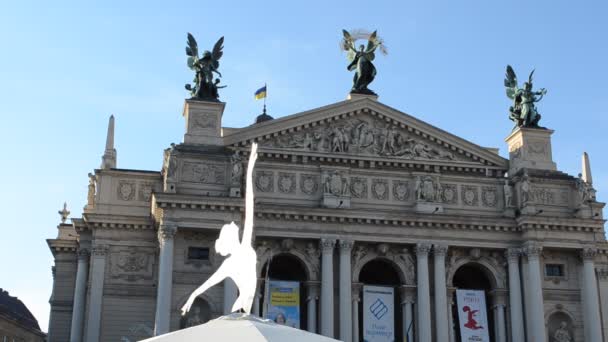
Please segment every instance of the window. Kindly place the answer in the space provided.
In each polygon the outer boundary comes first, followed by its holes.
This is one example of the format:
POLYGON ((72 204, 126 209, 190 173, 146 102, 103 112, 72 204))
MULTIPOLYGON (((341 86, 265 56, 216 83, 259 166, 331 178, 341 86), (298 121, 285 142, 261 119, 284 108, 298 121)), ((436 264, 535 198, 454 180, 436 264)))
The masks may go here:
POLYGON ((564 277, 564 265, 562 264, 546 264, 545 267, 545 276, 550 277, 564 277))
POLYGON ((188 260, 192 260, 207 261, 209 260, 209 248, 205 247, 189 247, 188 250, 188 260))

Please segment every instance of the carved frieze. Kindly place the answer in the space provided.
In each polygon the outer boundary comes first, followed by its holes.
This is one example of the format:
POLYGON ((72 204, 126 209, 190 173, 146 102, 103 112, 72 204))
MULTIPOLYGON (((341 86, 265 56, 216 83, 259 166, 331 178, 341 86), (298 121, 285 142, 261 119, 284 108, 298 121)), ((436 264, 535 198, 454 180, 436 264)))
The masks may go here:
POLYGON ((305 194, 309 195, 313 195, 317 193, 319 185, 320 179, 321 178, 317 175, 309 174, 301 174, 300 177, 300 190, 305 194))
POLYGON ((476 186, 463 185, 461 193, 462 195, 462 201, 465 205, 470 206, 477 206, 479 202, 478 189, 476 186))
POLYGON ((218 185, 225 184, 226 180, 226 168, 223 164, 215 163, 204 163, 184 162, 182 170, 182 180, 188 182, 211 184, 216 184, 218 185))
POLYGON ((406 181, 398 181, 394 180, 392 183, 393 197, 395 200, 402 201, 407 201, 409 198, 409 183, 406 181))
POLYGON ((556 197, 554 192, 552 189, 544 188, 537 187, 533 186, 530 191, 530 200, 537 204, 544 204, 548 205, 555 204, 555 199, 556 197))
POLYGON ((357 198, 366 199, 368 191, 367 178, 363 177, 351 177, 351 196, 355 198, 357 198))
POLYGON ((279 172, 278 177, 278 190, 283 193, 290 194, 295 193, 296 182, 296 178, 295 173, 287 173, 279 172))
POLYGON ((191 131, 204 130, 217 127, 217 116, 213 113, 197 113, 195 114, 193 113, 189 116, 194 119, 191 120, 191 131))
POLYGON ((135 197, 136 189, 136 185, 135 181, 127 180, 120 180, 118 186, 117 190, 117 194, 118 198, 124 201, 130 201, 134 199, 135 197))
POLYGON ((152 279, 153 275, 152 255, 150 251, 136 250, 120 250, 111 254, 110 263, 110 276, 114 279, 118 279, 130 282, 145 279, 152 279))
POLYGON ((305 128, 298 133, 274 138, 261 143, 264 147, 299 149, 308 151, 370 155, 412 160, 456 160, 461 158, 455 156, 452 152, 443 146, 422 138, 400 127, 388 123, 375 117, 359 117, 345 119, 338 121, 324 122, 314 127, 305 128))
POLYGON ((266 192, 273 192, 274 190, 274 173, 271 171, 258 171, 256 172, 255 181, 256 187, 259 191, 266 192))
POLYGON ((387 200, 389 191, 388 185, 388 181, 385 179, 373 179, 372 182, 372 195, 374 199, 379 200, 387 200))
POLYGON ((152 194, 154 183, 145 182, 141 182, 140 184, 139 182, 138 200, 147 202, 150 201, 151 196, 152 194))
POLYGON ((456 204, 458 199, 458 194, 457 185, 455 184, 443 183, 442 186, 442 194, 441 198, 443 203, 450 204, 456 204))
POLYGON ((496 207, 497 205, 498 199, 497 188, 495 187, 482 187, 482 198, 481 196, 483 206, 488 207, 496 207))

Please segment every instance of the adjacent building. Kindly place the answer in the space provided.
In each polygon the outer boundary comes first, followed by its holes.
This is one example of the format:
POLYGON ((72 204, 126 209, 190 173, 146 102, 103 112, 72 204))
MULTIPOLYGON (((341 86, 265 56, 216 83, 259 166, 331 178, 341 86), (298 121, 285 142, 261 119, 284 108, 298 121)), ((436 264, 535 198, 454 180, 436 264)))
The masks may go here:
POLYGON ((37 321, 25 305, 17 297, 13 297, 6 291, 0 288, 0 341, 5 342, 42 342, 46 341, 46 334, 42 332, 37 321))

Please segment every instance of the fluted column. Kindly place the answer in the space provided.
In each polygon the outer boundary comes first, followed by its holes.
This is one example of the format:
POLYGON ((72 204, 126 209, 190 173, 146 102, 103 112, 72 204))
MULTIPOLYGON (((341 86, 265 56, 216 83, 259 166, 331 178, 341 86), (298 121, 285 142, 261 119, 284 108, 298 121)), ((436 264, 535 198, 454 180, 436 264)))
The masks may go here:
POLYGON ((511 341, 525 341, 525 336, 523 317, 521 287, 519 265, 519 260, 521 252, 520 249, 515 248, 511 248, 506 251, 505 255, 508 261, 509 291, 509 302, 511 325, 511 341))
POLYGON ((492 307, 494 318, 494 322, 495 342, 507 342, 506 324, 505 317, 506 290, 500 289, 491 291, 492 303, 492 307))
POLYGON ((345 342, 352 342, 352 301, 351 288, 352 284, 351 277, 351 253, 354 243, 353 241, 347 240, 340 240, 339 247, 340 278, 339 282, 340 286, 339 294, 340 318, 340 339, 345 342))
POLYGON ((319 287, 319 282, 314 281, 310 281, 304 284, 307 288, 307 299, 306 297, 307 305, 307 319, 308 323, 307 330, 312 333, 317 333, 317 306, 319 287))
POLYGON ((360 295, 363 284, 359 283, 353 283, 352 286, 352 323, 353 321, 352 328, 352 338, 353 342, 359 342, 359 324, 360 326, 359 317, 359 303, 361 299, 360 295))
POLYGON ((336 239, 321 239, 320 245, 322 252, 322 268, 321 291, 321 334, 331 338, 334 336, 334 305, 333 296, 334 292, 333 281, 333 251, 336 243, 336 239))
POLYGON ((72 315, 70 335, 70 342, 78 342, 82 341, 83 326, 86 297, 86 288, 88 276, 88 264, 90 257, 89 249, 81 248, 78 252, 78 261, 74 297, 73 310, 72 315))
POLYGON ((597 285, 597 281, 595 273, 594 259, 596 252, 596 250, 592 248, 586 248, 580 253, 583 260, 583 286, 582 290, 583 302, 583 321, 586 326, 585 329, 585 341, 590 342, 602 342, 601 323, 599 307, 599 302, 597 285))
POLYGON ((163 334, 168 333, 170 329, 170 311, 172 296, 173 255, 174 253, 174 236, 177 230, 175 225, 162 224, 159 228, 158 232, 159 248, 160 246, 158 281, 154 335, 157 336, 163 334))
POLYGON ((418 243, 416 247, 417 267, 417 278, 418 282, 417 287, 418 331, 418 342, 431 342, 432 337, 431 324, 431 315, 429 282, 428 259, 428 254, 431 248, 429 244, 418 243))
POLYGON ((91 261, 91 284, 90 288, 87 321, 87 327, 85 341, 88 342, 98 342, 100 334, 101 313, 103 292, 105 273, 106 255, 109 247, 105 245, 97 245, 92 248, 91 261))
POLYGON ((542 342, 546 341, 545 323, 544 314, 544 304, 542 288, 542 283, 540 271, 540 256, 542 249, 540 245, 533 243, 528 243, 524 248, 528 261, 528 282, 527 287, 529 290, 529 303, 526 303, 527 308, 529 306, 530 317, 526 319, 530 326, 530 330, 531 336, 527 339, 532 342, 538 341, 542 342))
POLYGON ((436 341, 448 341, 449 338, 447 308, 448 310, 447 299, 446 274, 445 265, 445 258, 448 247, 444 245, 433 245, 434 263, 434 287, 435 309, 435 319, 436 341))
POLYGON ((449 288, 448 289, 448 301, 449 305, 448 307, 449 341, 451 342, 455 342, 456 340, 456 334, 455 325, 454 321, 453 316, 455 301, 454 302, 456 288, 452 287, 451 287, 449 288))
POLYGON ((403 285, 399 288, 400 292, 401 302, 401 306, 403 322, 403 334, 407 342, 413 342, 414 330, 413 322, 414 318, 413 313, 413 308, 415 301, 415 293, 416 287, 411 285, 403 285))

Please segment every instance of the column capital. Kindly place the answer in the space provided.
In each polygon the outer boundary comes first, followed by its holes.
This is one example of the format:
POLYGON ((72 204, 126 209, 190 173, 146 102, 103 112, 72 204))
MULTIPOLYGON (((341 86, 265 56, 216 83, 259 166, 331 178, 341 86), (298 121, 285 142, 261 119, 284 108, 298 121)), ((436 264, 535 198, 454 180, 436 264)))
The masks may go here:
POLYGON ((523 251, 519 248, 507 248, 509 249, 505 250, 505 257, 508 261, 510 263, 515 263, 519 261, 519 257, 521 256, 522 252, 523 251))
POLYGON ((89 259, 91 253, 89 249, 87 248, 79 248, 77 252, 79 262, 80 260, 85 261, 89 259))
POLYGON ((354 245, 354 241, 352 240, 344 239, 340 239, 338 244, 341 251, 348 252, 350 252, 352 249, 354 245))
POLYGON ((308 291, 308 295, 307 300, 317 300, 319 295, 320 283, 319 281, 305 281, 304 284, 308 291))
POLYGON ((336 239, 327 238, 324 238, 320 239, 320 247, 323 253, 324 252, 325 253, 332 252, 336 244, 336 239))
POLYGON ((585 247, 587 248, 583 248, 580 252, 580 256, 583 261, 594 261, 595 256, 597 253, 597 249, 592 247, 585 247))
POLYGON ((418 243, 415 248, 415 252, 417 256, 427 256, 431 249, 431 244, 425 243, 418 243))
POLYGON ((538 260, 541 254, 542 250, 542 245, 538 243, 532 242, 528 243, 526 243, 522 250, 524 254, 530 260, 538 260))
POLYGON ((408 303, 413 304, 415 303, 416 293, 416 286, 412 285, 402 285, 400 286, 399 287, 399 292, 401 299, 401 304, 408 303))
POLYGON ((352 301, 357 302, 361 301, 360 300, 360 295, 363 285, 362 283, 352 283, 351 293, 352 297, 352 301))
POLYGON ((105 257, 108 251, 109 247, 106 245, 97 245, 92 247, 91 253, 93 256, 100 257, 105 257))
POLYGON ((436 256, 441 257, 445 257, 447 253, 448 249, 448 245, 442 244, 434 244, 433 247, 433 254, 436 256))
POLYGON ((159 226, 158 233, 158 238, 161 243, 167 240, 172 239, 177 231, 177 225, 173 224, 162 224, 159 226))

